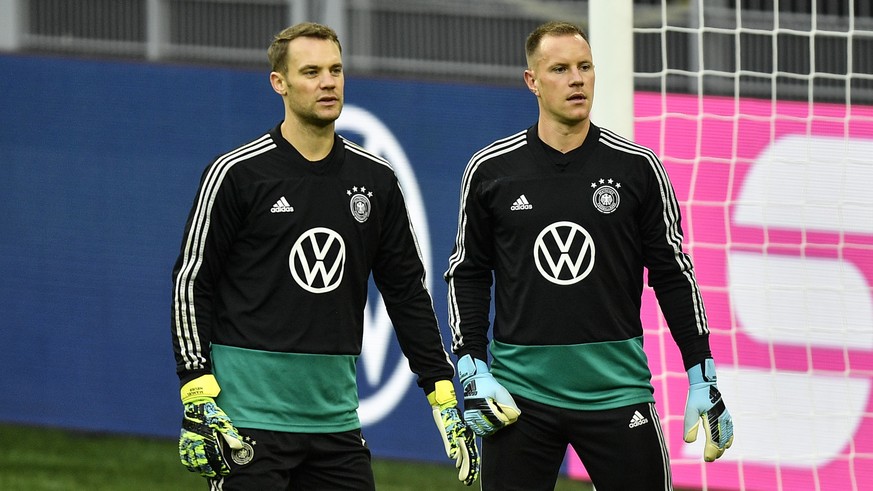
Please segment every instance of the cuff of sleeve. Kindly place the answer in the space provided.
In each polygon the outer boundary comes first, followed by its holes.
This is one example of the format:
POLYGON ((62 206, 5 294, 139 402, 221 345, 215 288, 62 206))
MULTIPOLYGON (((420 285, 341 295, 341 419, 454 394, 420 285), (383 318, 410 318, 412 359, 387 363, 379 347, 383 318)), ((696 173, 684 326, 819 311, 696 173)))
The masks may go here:
POLYGON ((677 339, 677 344, 682 356, 684 367, 686 371, 704 361, 708 358, 713 358, 710 347, 708 334, 705 336, 698 336, 692 339, 683 341, 680 343, 677 339))
POLYGON ((479 360, 485 362, 487 367, 488 356, 488 352, 487 348, 479 349, 463 348, 465 349, 458 350, 455 354, 459 360, 466 355, 470 355, 472 359, 479 360))

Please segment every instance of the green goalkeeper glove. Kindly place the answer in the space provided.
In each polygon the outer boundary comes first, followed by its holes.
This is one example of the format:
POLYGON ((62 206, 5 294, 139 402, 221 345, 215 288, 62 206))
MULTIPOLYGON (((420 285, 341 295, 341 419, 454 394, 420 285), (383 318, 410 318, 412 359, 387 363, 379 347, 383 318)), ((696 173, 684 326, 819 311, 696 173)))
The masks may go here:
POLYGON ((507 425, 514 423, 521 413, 513 398, 505 388, 495 380, 484 361, 473 358, 469 355, 465 355, 458 362, 458 369, 460 381, 464 388, 464 403, 465 407, 464 418, 476 434, 480 436, 488 436, 507 425))
POLYGON ((181 390, 181 395, 184 411, 179 443, 179 453, 182 464, 191 472, 196 472, 205 477, 213 477, 227 475, 230 471, 224 456, 218 435, 224 438, 230 448, 235 450, 243 448, 242 439, 226 414, 216 404, 214 399, 221 390, 212 374, 202 376, 184 385, 181 390))
POLYGON ((699 364, 692 367, 687 372, 690 385, 684 416, 684 441, 688 443, 696 441, 701 419, 703 423, 705 439, 704 459, 707 463, 717 460, 733 443, 733 426, 732 419, 722 399, 721 393, 716 386, 717 379, 713 359, 709 358, 699 364))
POLYGON ((474 434, 461 417, 457 408, 457 400, 452 382, 448 380, 442 380, 435 383, 435 391, 427 395, 428 400, 432 407, 433 417, 442 437, 446 453, 448 457, 455 460, 455 465, 459 472, 458 479, 468 486, 472 485, 477 479, 479 472, 479 457, 474 434))

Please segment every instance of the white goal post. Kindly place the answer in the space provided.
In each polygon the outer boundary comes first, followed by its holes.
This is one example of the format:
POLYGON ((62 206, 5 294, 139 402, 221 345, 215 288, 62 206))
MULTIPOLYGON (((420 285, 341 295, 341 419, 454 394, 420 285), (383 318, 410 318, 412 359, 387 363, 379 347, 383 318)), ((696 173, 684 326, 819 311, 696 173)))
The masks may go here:
POLYGON ((595 102, 592 112, 592 119, 602 126, 608 128, 629 139, 634 138, 633 94, 634 90, 633 57, 633 0, 614 0, 604 1, 590 0, 587 33, 590 40, 595 63, 596 82, 595 87, 595 102))
MULTIPOLYGON (((649 289, 645 292, 643 318, 658 403, 670 449, 675 485, 682 488, 756 490, 864 490, 873 484, 873 56, 873 6, 858 1, 700 0, 590 0, 588 26, 597 74, 594 121, 653 149, 665 163, 682 206, 686 251, 692 255, 706 304, 720 387, 735 421, 736 444, 717 463, 703 464, 701 444, 682 444, 682 420, 687 382, 677 350, 649 289)), ((585 472, 570 458, 570 474, 585 472)))

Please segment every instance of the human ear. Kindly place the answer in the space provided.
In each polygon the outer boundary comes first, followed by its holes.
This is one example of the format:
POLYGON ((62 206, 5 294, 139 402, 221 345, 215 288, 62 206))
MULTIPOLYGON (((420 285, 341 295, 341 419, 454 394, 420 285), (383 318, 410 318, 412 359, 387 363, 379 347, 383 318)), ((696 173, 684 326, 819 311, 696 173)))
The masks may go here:
POLYGON ((524 81, 528 88, 533 94, 538 95, 538 89, 535 76, 532 70, 526 69, 524 72, 524 81))
POLYGON ((276 93, 282 96, 287 95, 287 85, 284 76, 283 76, 277 72, 270 72, 270 82, 273 89, 276 93))

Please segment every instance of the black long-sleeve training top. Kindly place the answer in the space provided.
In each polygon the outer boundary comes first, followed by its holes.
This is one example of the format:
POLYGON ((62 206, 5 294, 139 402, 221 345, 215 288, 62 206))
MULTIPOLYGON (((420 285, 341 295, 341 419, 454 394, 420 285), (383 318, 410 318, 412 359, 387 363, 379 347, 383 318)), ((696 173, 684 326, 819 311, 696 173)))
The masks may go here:
MULTIPOLYGON (((172 336, 179 378, 183 383, 205 373, 216 372, 228 414, 235 410, 238 418, 267 419, 266 428, 286 429, 279 418, 247 413, 257 409, 233 406, 259 379, 251 371, 263 370, 258 376, 290 385, 287 397, 297 397, 308 388, 318 404, 319 383, 344 387, 341 392, 354 391, 354 361, 361 352, 368 281, 371 272, 396 331, 399 342, 422 389, 432 390, 434 381, 453 378, 454 370, 445 351, 425 279, 425 271, 399 183, 388 162, 336 134, 332 152, 320 162, 308 162, 282 136, 278 126, 263 136, 215 159, 203 173, 200 186, 185 227, 180 254, 173 269, 172 336), (300 378, 317 379, 301 386, 300 378)), ((260 397, 265 404, 283 404, 281 387, 270 386, 274 396, 246 393, 246 397, 260 397)), ((357 395, 339 394, 340 402, 325 399, 322 404, 357 405, 357 395)), ((310 401, 290 401, 288 410, 314 404, 310 401)))

